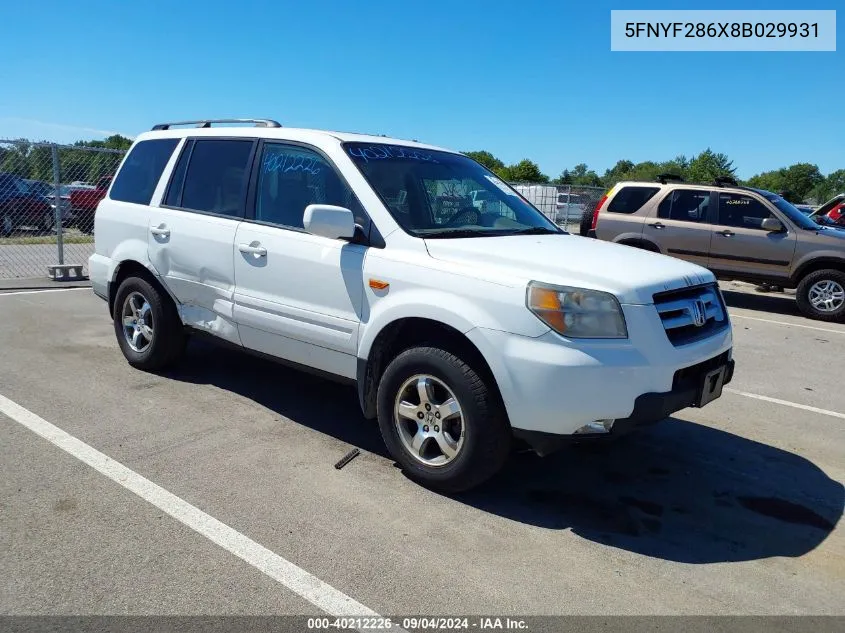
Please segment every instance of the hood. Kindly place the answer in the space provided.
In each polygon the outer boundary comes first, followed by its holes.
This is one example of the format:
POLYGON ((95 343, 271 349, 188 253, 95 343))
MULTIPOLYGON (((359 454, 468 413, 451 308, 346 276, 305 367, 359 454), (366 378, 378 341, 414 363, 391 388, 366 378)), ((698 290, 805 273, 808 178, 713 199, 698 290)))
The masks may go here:
POLYGON ((845 226, 837 225, 821 225, 816 231, 817 234, 825 237, 829 237, 835 240, 840 240, 845 239, 845 226))
POLYGON ((454 239, 425 239, 428 252, 433 258, 483 270, 486 277, 494 276, 517 283, 540 282, 599 290, 614 294, 622 304, 651 304, 655 293, 716 281, 714 275, 705 268, 677 259, 635 248, 567 234, 559 235, 485 237, 454 239))

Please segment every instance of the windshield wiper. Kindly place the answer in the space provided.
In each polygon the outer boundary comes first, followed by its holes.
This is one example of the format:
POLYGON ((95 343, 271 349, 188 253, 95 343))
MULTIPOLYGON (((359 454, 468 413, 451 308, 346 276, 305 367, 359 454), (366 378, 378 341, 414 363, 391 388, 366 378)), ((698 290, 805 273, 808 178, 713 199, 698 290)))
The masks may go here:
POLYGON ((465 228, 463 229, 446 229, 429 233, 425 233, 419 236, 428 239, 459 238, 474 237, 495 236, 500 234, 494 231, 479 229, 471 229, 465 228))
POLYGON ((530 228, 515 230, 503 234, 508 235, 531 235, 554 234, 562 234, 565 232, 560 230, 555 230, 545 227, 530 227, 530 228))
POLYGON ((545 227, 529 227, 522 229, 499 229, 467 228, 445 229, 421 235, 425 239, 462 238, 471 237, 496 237, 520 235, 561 234, 565 234, 565 231, 558 231, 545 227))

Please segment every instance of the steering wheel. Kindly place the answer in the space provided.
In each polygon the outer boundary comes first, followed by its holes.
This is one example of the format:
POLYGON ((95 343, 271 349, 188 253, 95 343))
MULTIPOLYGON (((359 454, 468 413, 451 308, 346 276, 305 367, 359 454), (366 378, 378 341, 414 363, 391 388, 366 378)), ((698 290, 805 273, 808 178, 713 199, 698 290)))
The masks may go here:
POLYGON ((457 226, 478 224, 480 219, 480 213, 473 207, 465 207, 458 210, 444 225, 448 227, 455 227, 457 226))

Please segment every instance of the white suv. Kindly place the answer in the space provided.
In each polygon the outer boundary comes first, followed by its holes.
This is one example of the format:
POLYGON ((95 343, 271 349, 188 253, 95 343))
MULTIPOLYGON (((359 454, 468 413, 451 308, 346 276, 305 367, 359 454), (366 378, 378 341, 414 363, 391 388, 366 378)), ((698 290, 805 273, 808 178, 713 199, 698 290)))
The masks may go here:
POLYGON ((376 418, 389 452, 412 478, 432 487, 453 492, 477 485, 503 466, 513 437, 527 441, 541 456, 566 439, 619 435, 637 424, 657 421, 686 406, 702 406, 719 395, 733 373, 731 326, 713 274, 703 268, 677 259, 566 234, 491 172, 462 154, 414 142, 374 136, 288 128, 267 120, 242 120, 238 127, 212 127, 221 120, 158 125, 136 139, 95 216, 96 251, 88 263, 94 292, 107 301, 119 344, 130 365, 153 371, 179 360, 189 334, 201 332, 243 349, 357 384, 361 408, 366 418, 376 418), (472 202, 485 197, 483 211, 472 202))

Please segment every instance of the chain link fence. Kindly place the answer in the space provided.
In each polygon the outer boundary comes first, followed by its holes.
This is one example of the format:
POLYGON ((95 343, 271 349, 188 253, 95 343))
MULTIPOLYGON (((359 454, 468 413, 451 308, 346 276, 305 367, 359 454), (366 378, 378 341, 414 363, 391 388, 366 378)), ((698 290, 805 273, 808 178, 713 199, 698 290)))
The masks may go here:
POLYGON ((93 225, 95 207, 103 197, 125 152, 118 150, 7 140, 0 140, 0 279, 19 278, 87 276, 87 259, 94 250, 93 225))
POLYGON ((511 185, 524 197, 550 219, 569 232, 579 234, 582 221, 586 214, 591 219, 593 210, 607 190, 602 187, 571 185, 558 185, 517 182, 512 182, 511 185))

